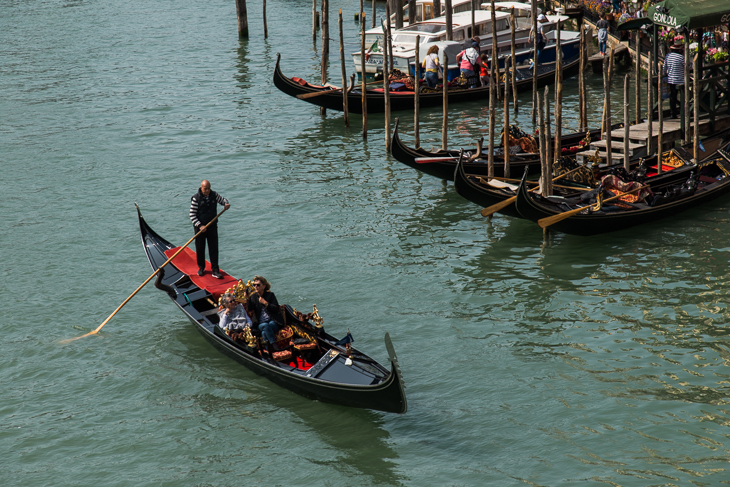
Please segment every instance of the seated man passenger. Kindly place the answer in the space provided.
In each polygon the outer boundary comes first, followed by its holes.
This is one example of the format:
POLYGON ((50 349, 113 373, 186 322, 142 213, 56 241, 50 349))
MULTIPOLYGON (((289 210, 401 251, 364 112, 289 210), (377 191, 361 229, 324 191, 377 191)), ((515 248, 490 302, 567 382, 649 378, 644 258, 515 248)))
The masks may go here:
POLYGON ((254 316, 252 320, 255 326, 257 326, 265 342, 266 349, 271 353, 275 342, 275 337, 277 332, 283 325, 283 319, 281 315, 278 302, 274 294, 270 290, 270 284, 266 279, 260 276, 254 276, 254 282, 255 292, 247 299, 248 309, 252 310, 254 316))
POLYGON ((226 293, 221 298, 220 303, 223 308, 218 314, 220 318, 219 325, 222 329, 232 332, 241 332, 246 326, 250 327, 252 323, 243 304, 236 302, 234 294, 226 293))

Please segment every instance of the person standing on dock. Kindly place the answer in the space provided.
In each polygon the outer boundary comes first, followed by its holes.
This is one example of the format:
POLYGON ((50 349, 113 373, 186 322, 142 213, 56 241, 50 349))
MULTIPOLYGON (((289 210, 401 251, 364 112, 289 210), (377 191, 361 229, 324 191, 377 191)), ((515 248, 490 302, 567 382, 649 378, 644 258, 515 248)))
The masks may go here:
POLYGON ((598 30, 598 43, 600 52, 602 56, 606 56, 606 51, 608 35, 609 21, 608 22, 609 15, 607 14, 597 22, 596 26, 598 30))
POLYGON ((189 215, 194 227, 195 233, 202 232, 195 240, 195 245, 197 257, 198 275, 203 277, 205 270, 205 259, 206 241, 208 245, 213 278, 224 279, 220 272, 218 262, 218 242, 217 221, 212 224, 208 225, 216 216, 218 204, 223 205, 226 210, 230 207, 229 201, 217 193, 211 190, 211 183, 207 180, 203 180, 197 193, 192 196, 189 215))
POLYGON ((679 88, 685 84, 684 75, 685 63, 683 54, 681 52, 683 48, 682 40, 676 39, 665 59, 663 69, 663 75, 667 75, 670 92, 670 118, 678 118, 679 114, 677 101, 679 88))
POLYGON ((538 14, 536 26, 537 28, 537 33, 535 34, 534 29, 531 29, 529 36, 528 42, 531 46, 533 43, 533 36, 537 35, 537 51, 536 56, 538 65, 540 64, 542 51, 546 44, 546 39, 543 30, 542 24, 548 21, 547 17, 543 14, 538 14))

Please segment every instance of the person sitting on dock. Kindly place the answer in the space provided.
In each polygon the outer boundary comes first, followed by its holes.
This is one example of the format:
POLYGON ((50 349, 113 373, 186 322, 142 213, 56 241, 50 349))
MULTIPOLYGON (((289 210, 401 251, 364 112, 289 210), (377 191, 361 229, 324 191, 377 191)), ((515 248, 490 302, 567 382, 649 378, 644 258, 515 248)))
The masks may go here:
POLYGON ((460 67, 461 75, 468 80, 471 89, 477 87, 476 81, 477 79, 476 72, 480 67, 479 52, 473 46, 474 42, 470 39, 464 43, 465 49, 456 55, 456 60, 460 67))
POLYGON ((270 284, 266 279, 260 276, 254 276, 254 282, 255 292, 249 297, 247 303, 248 307, 253 313, 252 321, 261 333, 266 343, 266 347, 271 355, 275 343, 276 332, 281 328, 283 321, 277 300, 273 292, 270 291, 270 284))
POLYGON ((674 119, 679 117, 678 102, 678 93, 679 89, 684 83, 684 72, 685 64, 684 57, 681 53, 683 46, 683 42, 678 38, 670 48, 670 52, 666 56, 663 67, 663 75, 667 75, 670 92, 670 118, 674 119))
POLYGON ((438 55, 439 49, 437 45, 432 45, 429 49, 424 60, 422 65, 425 70, 425 78, 428 88, 434 88, 438 85, 439 79, 438 73, 443 71, 439 62, 438 55))
POLYGON ((231 293, 224 293, 220 300, 220 304, 222 308, 218 313, 220 319, 219 326, 226 331, 235 332, 242 331, 246 326, 250 327, 252 322, 243 304, 237 302, 235 296, 231 293))
MULTIPOLYGON (((548 21, 547 17, 543 14, 539 14, 537 18, 536 28, 537 30, 537 50, 536 54, 537 64, 539 65, 541 61, 541 55, 544 48, 546 44, 546 38, 544 34, 542 24, 548 21)), ((531 29, 528 40, 528 42, 531 46, 533 44, 533 40, 535 33, 535 29, 531 29)))

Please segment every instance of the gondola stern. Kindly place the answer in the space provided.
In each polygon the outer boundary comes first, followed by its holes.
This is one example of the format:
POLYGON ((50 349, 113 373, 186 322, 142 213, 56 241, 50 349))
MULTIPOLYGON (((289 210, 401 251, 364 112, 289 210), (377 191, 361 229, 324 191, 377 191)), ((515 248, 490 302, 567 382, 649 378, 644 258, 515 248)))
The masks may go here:
POLYGON ((385 343, 391 365, 391 375, 394 376, 394 384, 398 389, 400 406, 399 410, 391 410, 394 412, 402 414, 407 412, 407 401, 405 393, 405 386, 397 357, 389 333, 386 331, 384 338, 385 343))

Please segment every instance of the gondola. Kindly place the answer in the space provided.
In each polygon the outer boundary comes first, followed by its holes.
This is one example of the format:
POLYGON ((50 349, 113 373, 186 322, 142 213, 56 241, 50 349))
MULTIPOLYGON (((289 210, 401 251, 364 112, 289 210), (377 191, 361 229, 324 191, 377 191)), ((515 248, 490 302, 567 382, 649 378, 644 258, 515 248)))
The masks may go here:
POLYGON ((587 236, 611 232, 657 221, 724 196, 730 194, 730 153, 701 161, 691 173, 682 173, 689 178, 682 184, 670 183, 665 179, 661 185, 650 185, 654 194, 644 201, 634 202, 622 202, 615 200, 601 204, 590 201, 583 201, 579 198, 564 198, 544 197, 528 192, 524 177, 519 187, 515 205, 517 210, 524 218, 537 222, 543 219, 581 208, 583 211, 556 222, 547 228, 572 235, 587 236))
MULTIPOLYGON (((635 175, 633 180, 646 182, 654 188, 662 189, 669 185, 680 183, 687 179, 690 171, 694 170, 697 166, 690 161, 694 158, 689 152, 691 144, 668 151, 664 155, 665 159, 670 156, 679 163, 672 166, 663 163, 665 171, 661 173, 656 173, 657 158, 656 154, 641 160, 632 161, 635 175)), ((499 203, 517 195, 517 184, 506 184, 499 181, 487 183, 482 175, 469 174, 466 169, 465 160, 456 167, 454 174, 454 184, 456 192, 466 199, 483 207, 488 207, 499 203)), ((726 130, 703 141, 703 150, 699 152, 701 162, 712 158, 716 155, 718 150, 730 141, 730 131, 726 130)), ((595 176, 597 180, 610 173, 621 174, 623 163, 610 166, 603 166, 595 176)), ((569 197, 580 193, 583 189, 557 188, 556 195, 562 197, 569 197)), ((513 204, 500 209, 499 213, 510 216, 523 218, 513 204)))
MULTIPOLYGON (((240 282, 223 271, 224 280, 213 279, 211 275, 197 276, 194 251, 187 248, 159 272, 155 286, 165 291, 206 340, 223 353, 258 374, 285 388, 309 398, 340 405, 405 414, 407 406, 399 365, 388 332, 384 336, 391 366, 389 370, 371 358, 352 347, 338 345, 337 340, 290 306, 281 306, 286 326, 277 336, 305 337, 289 342, 291 357, 286 358, 286 350, 269 355, 246 341, 230 337, 218 326, 217 299, 229 287, 236 286, 240 282)), ((179 248, 168 242, 150 228, 137 207, 142 242, 152 269, 158 269, 179 248)))
MULTIPOLYGON (((391 147, 391 153, 395 159, 408 166, 438 178, 448 180, 453 180, 457 161, 460 151, 452 150, 429 151, 422 148, 413 148, 406 146, 400 138, 398 130, 399 121, 396 120, 391 147)), ((521 175, 527 166, 532 173, 540 169, 540 158, 539 153, 519 153, 510 155, 510 168, 511 174, 521 175)), ((589 132, 579 132, 563 136, 562 141, 562 146, 568 148, 577 148, 582 141, 587 144, 600 138, 600 130, 594 130, 589 132)), ((488 165, 486 160, 482 158, 474 161, 464 161, 464 169, 467 174, 484 176, 488 174, 488 165)), ((498 177, 504 177, 503 156, 495 156, 494 175, 498 177)), ((467 158, 476 152, 476 148, 468 148, 463 151, 467 158)), ((614 127, 619 128, 620 124, 614 127)))
MULTIPOLYGON (((273 80, 276 87, 288 95, 295 97, 308 94, 323 93, 317 96, 303 98, 303 100, 318 106, 333 110, 343 111, 343 95, 341 89, 335 89, 331 87, 311 84, 298 77, 288 78, 283 75, 280 68, 280 54, 277 53, 277 60, 273 76, 273 80)), ((488 102, 489 92, 489 87, 467 88, 459 89, 449 87, 448 100, 449 104, 463 102, 481 100, 488 102)), ((390 103, 391 111, 408 110, 414 110, 414 91, 390 91, 390 103)), ((384 90, 380 88, 366 89, 367 97, 367 113, 384 113, 384 90)), ((532 90, 533 77, 531 68, 518 68, 515 83, 517 91, 532 90)), ((555 62, 538 65, 538 87, 553 83, 555 78, 555 62)), ((419 97, 420 107, 426 107, 443 106, 443 92, 420 92, 419 97)), ((348 89, 348 112, 353 113, 362 113, 362 92, 360 88, 348 89)), ((577 74, 579 67, 579 55, 563 61, 563 77, 569 77, 577 74)))
MULTIPOLYGON (((483 175, 477 175, 467 174, 465 170, 465 161, 462 157, 456 164, 453 178, 455 190, 459 195, 472 202, 482 207, 489 207, 513 197, 517 194, 518 185, 496 180, 492 180, 488 184, 483 175)), ((512 217, 523 218, 517 211, 514 204, 510 204, 499 210, 499 213, 512 217)), ((579 192, 582 189, 568 190, 564 195, 571 195, 579 192)))

